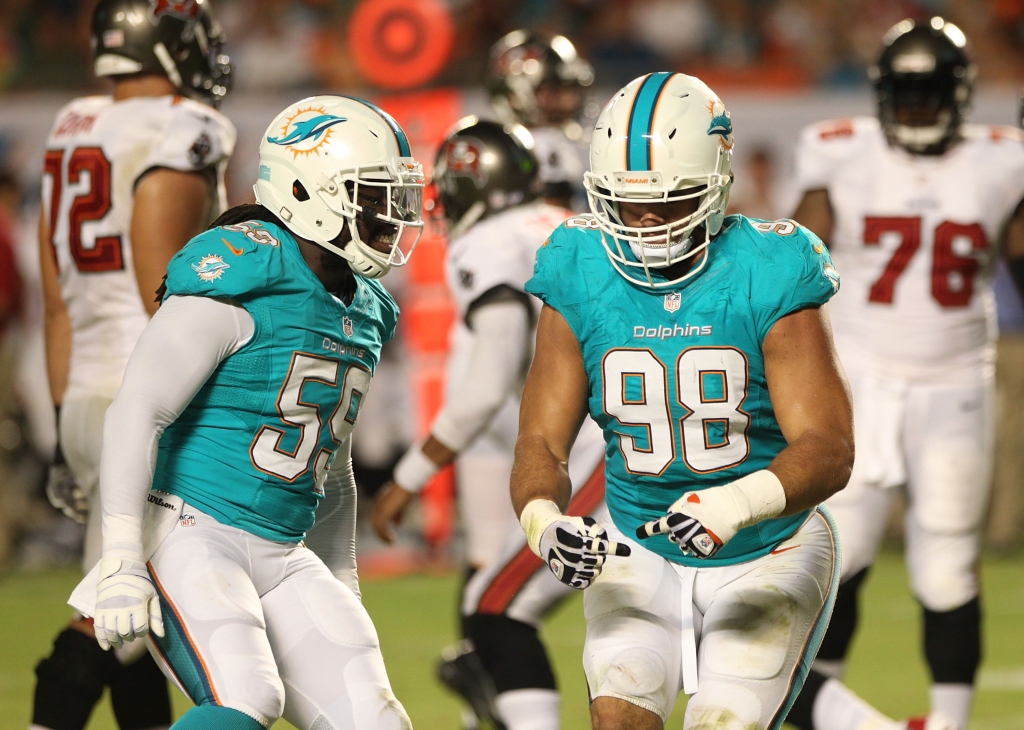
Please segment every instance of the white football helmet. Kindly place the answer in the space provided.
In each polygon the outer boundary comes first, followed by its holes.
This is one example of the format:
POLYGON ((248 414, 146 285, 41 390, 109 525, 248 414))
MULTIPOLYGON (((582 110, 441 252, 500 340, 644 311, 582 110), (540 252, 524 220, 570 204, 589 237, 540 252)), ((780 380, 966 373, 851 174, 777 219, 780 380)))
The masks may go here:
POLYGON ((369 278, 381 277, 392 267, 406 264, 423 231, 422 198, 424 179, 422 167, 411 155, 408 139, 398 123, 387 113, 367 101, 343 96, 321 95, 292 104, 276 117, 261 140, 259 177, 254 189, 257 201, 277 215, 294 234, 314 242, 347 260, 354 273, 369 278), (357 219, 367 225, 385 223, 395 230, 376 239, 392 243, 388 254, 375 249, 360 236, 357 219), (361 188, 383 189, 386 209, 382 211, 359 204, 361 188), (351 240, 336 241, 347 225, 351 240))
POLYGON ((653 277, 651 270, 670 266, 703 253, 722 226, 732 180, 731 167, 733 140, 731 117, 718 96, 699 79, 678 73, 658 72, 636 79, 615 94, 599 116, 590 145, 592 171, 584 174, 584 186, 607 252, 615 269, 630 281, 653 288, 673 285, 698 273, 706 263, 707 255, 680 278, 653 277), (620 202, 660 203, 699 198, 699 207, 690 215, 657 227, 631 227, 623 224, 619 211, 620 202), (703 224, 703 234, 698 242, 692 239, 695 231, 703 224))

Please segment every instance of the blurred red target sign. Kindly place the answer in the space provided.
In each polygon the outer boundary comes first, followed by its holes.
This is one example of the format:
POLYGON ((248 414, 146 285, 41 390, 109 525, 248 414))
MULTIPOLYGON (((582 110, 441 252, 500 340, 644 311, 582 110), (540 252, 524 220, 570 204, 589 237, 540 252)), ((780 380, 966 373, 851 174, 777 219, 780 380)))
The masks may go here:
POLYGON ((363 0, 354 11, 348 28, 350 48, 361 73, 375 86, 388 89, 408 89, 427 83, 441 71, 449 57, 454 42, 454 25, 447 5, 441 0, 363 0))

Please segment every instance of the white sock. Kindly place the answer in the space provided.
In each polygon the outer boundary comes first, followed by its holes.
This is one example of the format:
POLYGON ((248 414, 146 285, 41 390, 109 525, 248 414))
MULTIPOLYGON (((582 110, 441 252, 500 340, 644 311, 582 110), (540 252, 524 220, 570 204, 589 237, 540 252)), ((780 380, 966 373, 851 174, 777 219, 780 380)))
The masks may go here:
POLYGON ((817 658, 812 662, 812 669, 827 677, 842 681, 845 671, 845 659, 828 660, 817 658))
POLYGON ((932 712, 940 712, 957 723, 961 730, 966 730, 970 715, 974 691, 973 686, 968 684, 948 683, 938 683, 932 685, 930 689, 930 699, 932 712))
POLYGON ((497 708, 508 730, 558 730, 560 723, 560 698, 557 691, 546 689, 522 689, 508 691, 498 695, 495 700, 497 708))
POLYGON ((822 686, 815 699, 812 714, 812 720, 816 729, 821 730, 902 730, 902 724, 887 717, 869 705, 836 679, 829 679, 822 686))

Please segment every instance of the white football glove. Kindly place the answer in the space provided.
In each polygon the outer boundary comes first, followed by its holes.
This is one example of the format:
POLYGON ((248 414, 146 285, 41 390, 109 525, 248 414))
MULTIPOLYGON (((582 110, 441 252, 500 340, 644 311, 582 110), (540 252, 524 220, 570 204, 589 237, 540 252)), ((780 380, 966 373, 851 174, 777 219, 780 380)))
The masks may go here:
POLYGON ((780 514, 786 508, 786 494, 779 479, 769 470, 761 470, 726 485, 687 493, 670 506, 665 516, 647 523, 637 529, 637 538, 644 539, 663 533, 686 554, 703 559, 712 557, 742 529, 780 514))
POLYGON ((551 500, 534 500, 525 507, 521 516, 521 521, 532 551, 545 561, 552 572, 558 580, 575 589, 585 589, 598 577, 609 554, 625 558, 630 555, 630 547, 611 541, 606 531, 591 517, 565 516, 551 500))
POLYGON ((158 595, 145 564, 116 558, 104 558, 100 564, 94 624, 95 635, 100 646, 105 650, 111 647, 120 648, 123 643, 144 636, 151 631, 157 636, 164 637, 164 628, 158 595))
POLYGON ((47 497, 51 505, 63 512, 69 518, 81 524, 86 524, 89 510, 88 496, 77 481, 73 473, 66 463, 55 463, 49 467, 47 482, 45 487, 47 497))

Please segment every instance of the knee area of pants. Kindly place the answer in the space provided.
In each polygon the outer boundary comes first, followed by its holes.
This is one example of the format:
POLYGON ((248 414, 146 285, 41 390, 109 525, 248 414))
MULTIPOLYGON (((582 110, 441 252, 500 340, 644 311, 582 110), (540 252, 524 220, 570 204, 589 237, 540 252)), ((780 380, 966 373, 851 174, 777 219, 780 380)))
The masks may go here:
POLYGON ((101 692, 119 670, 120 666, 113 653, 102 650, 94 639, 77 630, 68 627, 54 640, 54 649, 50 656, 39 662, 35 671, 40 680, 51 680, 93 692, 101 692))
POLYGON ((917 571, 911 578, 913 593, 926 609, 936 612, 950 611, 963 605, 978 596, 978 582, 975 570, 960 570, 952 571, 942 566, 929 566, 917 571))
POLYGON ((690 730, 749 730, 761 727, 762 703, 755 693, 743 686, 733 683, 709 681, 701 681, 699 692, 691 698, 686 708, 684 725, 690 730))
POLYGON ((657 653, 641 646, 625 650, 614 657, 601 672, 601 666, 595 667, 597 676, 603 678, 595 689, 601 694, 607 693, 615 696, 635 698, 658 704, 665 691, 667 673, 664 661, 657 653))
POLYGON ((225 707, 236 710, 259 720, 267 726, 271 725, 283 715, 285 702, 285 690, 282 681, 275 676, 273 681, 266 677, 261 677, 256 680, 247 682, 245 696, 221 698, 223 700, 220 704, 225 707))

